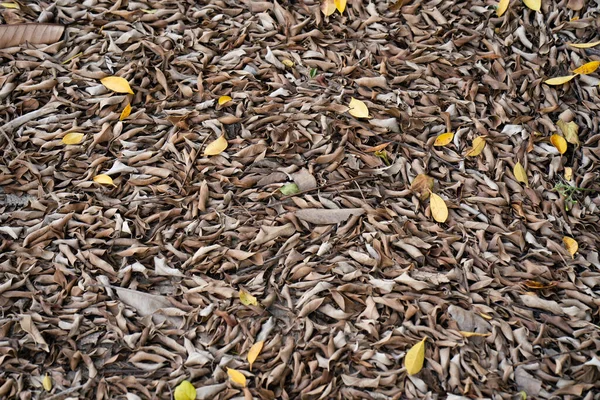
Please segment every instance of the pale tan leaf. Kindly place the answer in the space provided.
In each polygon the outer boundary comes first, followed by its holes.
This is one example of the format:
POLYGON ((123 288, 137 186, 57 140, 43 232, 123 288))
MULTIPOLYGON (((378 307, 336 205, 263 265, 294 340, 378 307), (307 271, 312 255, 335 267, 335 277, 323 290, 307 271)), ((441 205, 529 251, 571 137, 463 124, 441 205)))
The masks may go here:
POLYGON ((359 216, 364 214, 365 210, 361 208, 343 209, 319 209, 315 208, 313 209, 302 209, 295 212, 295 216, 300 219, 307 222, 319 225, 323 225, 336 224, 345 221, 352 216, 359 216))
POLYGON ((466 154, 467 157, 475 157, 481 154, 486 145, 486 143, 485 138, 479 136, 474 139, 472 143, 472 147, 466 154))
POLYGON ((93 181, 97 183, 107 185, 111 185, 115 186, 115 185, 111 177, 105 174, 101 174, 94 176, 93 181))
POLYGON ((510 0, 500 0, 498 4, 496 12, 498 17, 500 17, 505 13, 508 8, 510 0))
POLYGON ((221 106, 231 101, 233 99, 229 96, 225 95, 221 96, 220 96, 218 100, 218 105, 221 106))
POLYGON ((581 66, 574 70, 573 69, 573 73, 578 74, 589 74, 595 72, 600 66, 600 61, 591 61, 581 66))
POLYGON ((246 377, 240 372, 234 369, 228 368, 227 369, 227 373, 232 383, 236 384, 238 386, 242 387, 246 387, 246 377))
POLYGON ((108 89, 114 92, 119 93, 125 93, 134 94, 134 93, 130 86, 129 82, 125 79, 121 77, 115 76, 109 76, 101 79, 101 83, 108 89))
POLYGON ((573 78, 578 75, 568 75, 570 76, 565 76, 557 77, 549 79, 544 82, 545 83, 549 85, 561 85, 573 79, 573 78))
POLYGON ((61 38, 64 32, 65 26, 57 24, 50 24, 29 23, 25 24, 8 24, 0 25, 0 49, 16 46, 27 43, 36 44, 50 44, 58 42, 61 38))
POLYGON ((225 137, 226 136, 220 136, 219 138, 212 142, 208 144, 204 151, 204 156, 212 156, 221 154, 223 151, 227 149, 228 145, 228 143, 225 137))
POLYGON ((453 139, 454 137, 454 133, 452 132, 449 132, 438 135, 433 145, 437 147, 445 146, 450 143, 453 139))
POLYGON ((536 11, 540 11, 541 7, 541 0, 523 0, 523 2, 526 6, 532 10, 536 11))
POLYGON ((242 304, 243 304, 247 306, 249 305, 258 306, 258 303, 257 298, 244 289, 239 290, 239 298, 242 304))
POLYGON ((121 121, 125 119, 131 114, 132 108, 130 104, 127 104, 123 110, 120 116, 119 120, 121 121))
POLYGON ((600 45, 600 41, 595 41, 597 42, 583 43, 566 43, 570 46, 581 49, 585 49, 594 47, 598 45, 600 45))
POLYGON ((321 10, 325 16, 329 16, 333 14, 336 10, 336 6, 334 0, 324 0, 321 4, 321 10))
POLYGON ((433 218, 438 222, 443 223, 447 220, 448 216, 448 209, 444 200, 438 195, 434 193, 430 193, 430 207, 433 218))
POLYGON ((407 372, 410 375, 414 375, 420 372, 423 367, 425 356, 425 344, 427 337, 424 337, 421 341, 414 345, 407 353, 404 360, 404 364, 407 372))
POLYGON ((262 349, 264 345, 264 341, 259 341, 255 343, 254 343, 250 350, 249 350, 247 358, 249 363, 249 367, 250 371, 252 370, 252 366, 256 360, 262 349))
POLYGON ((432 189, 433 191, 434 182, 433 178, 425 174, 420 174, 415 177, 412 183, 410 188, 412 192, 418 195, 421 200, 426 200, 430 195, 432 189))
POLYGON ((567 148, 567 143, 565 139, 561 136, 557 134, 553 134, 550 139, 551 142, 559 152, 560 154, 564 154, 566 152, 567 148))
POLYGON ((73 145, 81 143, 85 135, 81 133, 72 132, 67 134, 62 138, 62 140, 63 144, 68 145, 73 145))
POLYGON ((22 315, 20 322, 21 329, 29 334, 36 344, 38 344, 45 352, 49 352, 49 348, 43 337, 36 326, 32 319, 31 315, 22 315))
POLYGON ((517 181, 524 183, 528 188, 528 185, 529 187, 527 174, 523 166, 520 162, 517 162, 514 167, 513 169, 513 173, 517 181))
POLYGON ((353 98, 352 98, 348 106, 349 108, 349 113, 353 116, 357 118, 369 118, 369 112, 368 108, 365 103, 360 100, 353 98))
POLYGON ((569 181, 572 179, 573 173, 573 169, 570 167, 565 167, 564 170, 564 176, 565 180, 569 181))
POLYGON ((578 250, 578 242, 574 239, 570 237, 566 236, 564 237, 563 238, 563 243, 564 243, 567 250, 571 255, 574 259, 574 256, 578 250))

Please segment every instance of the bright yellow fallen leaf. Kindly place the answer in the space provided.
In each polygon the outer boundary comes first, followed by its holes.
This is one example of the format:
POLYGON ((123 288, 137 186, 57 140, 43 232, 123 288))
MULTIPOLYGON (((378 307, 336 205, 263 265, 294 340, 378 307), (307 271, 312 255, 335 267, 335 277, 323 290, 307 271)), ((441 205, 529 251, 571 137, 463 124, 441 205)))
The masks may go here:
POLYGON ((295 64, 294 63, 292 60, 286 58, 281 61, 286 67, 290 68, 294 67, 295 64))
POLYGON ((526 6, 532 10, 536 11, 540 11, 541 7, 541 0, 523 0, 523 2, 526 6))
POLYGON ((491 335, 491 333, 483 333, 475 332, 463 331, 459 331, 462 336, 467 338, 474 337, 486 337, 491 335))
POLYGON ((566 43, 570 46, 581 49, 585 49, 594 47, 598 45, 600 45, 600 41, 595 41, 597 42, 583 43, 566 43))
POLYGON ((437 137, 433 145, 438 147, 445 146, 450 143, 453 139, 454 137, 454 133, 452 132, 446 132, 448 133, 443 133, 437 136, 437 137))
POLYGON ((573 173, 573 169, 570 167, 565 167, 564 170, 564 176, 565 180, 569 181, 572 179, 573 173))
POLYGON ((233 99, 229 96, 225 95, 224 96, 220 96, 218 100, 218 105, 221 106, 227 103, 233 99))
POLYGON ((508 9, 509 3, 510 0, 500 0, 496 11, 498 17, 501 17, 506 11, 508 9))
POLYGON ((134 94, 134 93, 129 84, 127 80, 121 77, 113 76, 109 76, 101 79, 101 83, 108 89, 113 91, 117 93, 127 93, 134 94))
POLYGON ((204 151, 204 156, 212 156, 220 154, 228 147, 228 143, 225 137, 224 136, 220 136, 219 138, 212 142, 208 144, 204 151))
POLYGON ((238 386, 242 387, 246 387, 246 377, 240 372, 234 369, 228 368, 227 369, 227 373, 232 383, 236 384, 238 386))
POLYGON ((49 375, 47 373, 42 380, 42 385, 45 391, 50 392, 52 388, 52 381, 49 375))
POLYGON ((81 133, 72 132, 67 134, 62 138, 63 145, 64 144, 69 145, 73 145, 81 143, 85 135, 81 133))
POLYGON ((257 306, 258 304, 257 298, 244 289, 239 290, 239 298, 242 304, 246 305, 246 306, 250 305, 257 306))
POLYGON ((125 119, 131 114, 132 108, 130 105, 131 104, 127 104, 123 110, 120 116, 119 120, 121 121, 125 119))
POLYGON ((593 61, 586 63, 574 70, 573 69, 573 73, 578 74, 589 74, 595 72, 600 66, 600 61, 593 61))
POLYGON ((487 314, 480 312, 482 313, 479 313, 480 316, 487 320, 491 320, 493 317, 487 314))
POLYGON ((513 169, 513 173, 518 182, 526 183, 524 184, 528 187, 529 187, 527 174, 523 166, 520 162, 517 162, 514 167, 513 169))
POLYGON ((447 221, 448 215, 448 209, 445 202, 440 196, 436 194, 431 192, 430 195, 430 207, 433 218, 438 222, 443 223, 447 221))
POLYGON ((561 85, 573 79, 573 78, 578 75, 568 75, 570 76, 565 76, 557 77, 549 79, 544 82, 545 83, 549 85, 561 85))
POLYGON ((578 251, 578 242, 574 239, 570 237, 566 236, 564 238, 563 236, 563 241, 567 250, 571 255, 574 258, 575 253, 578 251))
POLYGON ((14 3, 0 3, 4 8, 13 9, 20 9, 20 6, 18 4, 14 3))
POLYGON ((107 185, 111 185, 115 186, 113 181, 111 177, 105 174, 101 174, 94 176, 93 181, 97 183, 107 185))
POLYGON ((337 9, 340 13, 343 13, 346 7, 347 0, 334 0, 334 3, 337 9))
POLYGON ((349 108, 349 113, 353 116, 357 118, 368 118, 369 116, 369 112, 368 108, 365 103, 360 100, 353 98, 352 98, 348 106, 349 108))
POLYGON ((325 16, 329 16, 333 14, 336 10, 336 6, 334 0, 324 0, 321 4, 321 10, 325 16))
POLYGON ((481 154, 486 145, 486 143, 485 138, 479 136, 474 139, 472 143, 472 147, 466 154, 467 157, 475 157, 481 154))
POLYGON ((260 341, 253 344, 248 353, 247 360, 248 358, 250 372, 252 370, 252 366, 253 364, 256 360, 262 349, 264 345, 264 341, 260 341))
POLYGON ((556 124, 562 132, 564 137, 567 142, 572 144, 579 145, 580 143, 578 136, 578 132, 579 128, 577 124, 572 121, 568 123, 562 120, 558 120, 556 124))
POLYGON ((188 381, 184 380, 177 386, 174 392, 174 400, 192 400, 196 399, 197 394, 194 386, 188 381))
POLYGON ((566 152, 567 148, 567 143, 565 139, 561 136, 557 134, 553 134, 550 138, 551 143, 552 143, 559 152, 560 154, 564 154, 566 152))
POLYGON ((407 372, 410 375, 414 375, 420 372, 423 367, 425 356, 425 342, 428 337, 424 337, 421 341, 413 346, 407 353, 404 360, 404 364, 407 372))

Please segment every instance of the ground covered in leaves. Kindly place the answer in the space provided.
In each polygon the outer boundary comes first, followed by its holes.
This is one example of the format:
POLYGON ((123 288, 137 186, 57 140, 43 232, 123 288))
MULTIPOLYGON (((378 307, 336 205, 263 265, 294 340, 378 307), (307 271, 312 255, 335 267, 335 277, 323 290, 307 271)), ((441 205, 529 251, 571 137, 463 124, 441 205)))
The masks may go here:
POLYGON ((547 85, 545 80, 563 75, 600 56, 600 47, 577 48, 567 44, 597 42, 600 17, 596 1, 543 1, 539 13, 514 0, 500 18, 494 1, 349 1, 344 12, 325 17, 315 0, 90 1, 20 2, 21 7, 0 6, 1 23, 48 22, 67 24, 64 40, 48 45, 23 44, 0 50, 0 398, 170 399, 180 381, 191 381, 199 398, 315 399, 484 398, 599 398, 600 305, 598 74, 582 74, 561 85, 547 85), (403 360, 408 350, 427 336, 423 370, 409 376, 403 360), (100 82, 107 76, 124 77, 134 93, 114 93, 100 82), (357 118, 348 106, 353 98, 364 103, 370 118, 357 118), (247 376, 245 391, 228 377, 228 367, 247 376), (265 342, 251 368, 247 358, 252 344, 265 342), (448 219, 432 215, 432 207, 448 207, 448 219), (433 146, 437 136, 451 131, 446 145, 433 146), (71 145, 62 142, 68 133, 81 133, 71 145), (207 145, 223 136, 217 147, 205 155, 207 145), (131 115, 121 114, 130 103, 131 115))

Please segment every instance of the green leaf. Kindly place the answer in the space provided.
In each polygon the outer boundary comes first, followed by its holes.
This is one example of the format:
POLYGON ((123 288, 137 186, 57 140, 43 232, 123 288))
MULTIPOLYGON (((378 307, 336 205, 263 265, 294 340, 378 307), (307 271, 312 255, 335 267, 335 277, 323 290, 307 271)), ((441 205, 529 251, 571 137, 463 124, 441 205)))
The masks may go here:
POLYGON ((185 380, 179 384, 175 390, 174 395, 174 400, 192 400, 196 399, 196 389, 189 381, 185 380))
POLYGON ((310 77, 313 78, 316 76, 318 71, 317 68, 311 68, 310 73, 310 77))
POLYGON ((298 187, 295 183, 289 183, 279 188, 279 191, 284 195, 289 196, 287 195, 292 195, 300 192, 300 191, 298 187))

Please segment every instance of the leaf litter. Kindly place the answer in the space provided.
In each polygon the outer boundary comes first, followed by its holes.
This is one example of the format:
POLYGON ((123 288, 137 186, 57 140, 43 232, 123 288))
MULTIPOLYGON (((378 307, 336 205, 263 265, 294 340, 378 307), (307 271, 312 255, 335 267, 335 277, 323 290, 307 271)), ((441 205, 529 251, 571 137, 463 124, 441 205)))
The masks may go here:
POLYGON ((502 1, 497 11, 494 2, 356 2, 307 0, 263 2, 58 2, 50 7, 24 2, 0 11, 0 188, 0 397, 5 398, 190 398, 508 398, 593 398, 598 391, 600 257, 598 253, 599 161, 596 6, 582 2, 502 1))

